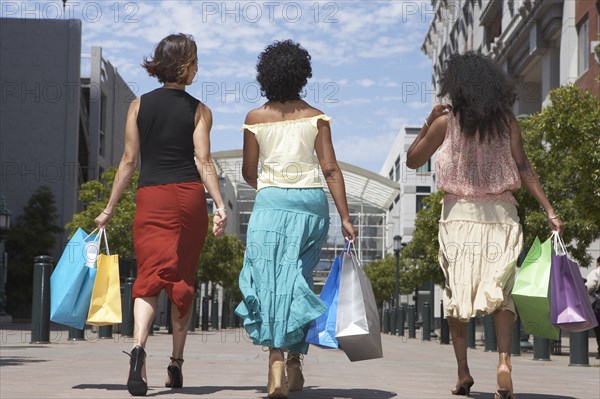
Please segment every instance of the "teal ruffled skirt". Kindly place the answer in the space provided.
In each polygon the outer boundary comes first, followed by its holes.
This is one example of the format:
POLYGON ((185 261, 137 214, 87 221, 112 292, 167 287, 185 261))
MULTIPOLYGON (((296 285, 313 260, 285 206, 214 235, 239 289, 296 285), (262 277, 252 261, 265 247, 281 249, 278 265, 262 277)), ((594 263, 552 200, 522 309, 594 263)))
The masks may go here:
POLYGON ((325 312, 327 308, 313 291, 313 282, 312 273, 319 261, 322 247, 326 239, 329 226, 329 207, 325 193, 321 188, 299 189, 288 189, 273 187, 267 187, 258 191, 253 211, 249 220, 244 264, 239 279, 239 285, 244 299, 236 308, 235 313, 243 319, 243 324, 249 336, 256 345, 285 349, 295 353, 307 353, 308 345, 305 341, 309 323, 325 312))

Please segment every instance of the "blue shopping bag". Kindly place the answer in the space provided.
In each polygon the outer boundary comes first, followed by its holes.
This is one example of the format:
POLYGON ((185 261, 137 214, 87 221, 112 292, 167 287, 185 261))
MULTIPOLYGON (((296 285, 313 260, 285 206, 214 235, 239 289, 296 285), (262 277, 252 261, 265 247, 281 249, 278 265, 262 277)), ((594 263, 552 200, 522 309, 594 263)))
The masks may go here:
POLYGON ((93 234, 87 235, 80 227, 68 243, 50 279, 51 306, 50 317, 51 321, 80 329, 84 328, 90 305, 92 292, 97 272, 96 265, 96 260, 99 250, 101 232, 97 235, 93 234))
MULTIPOLYGON (((331 348, 338 349, 339 345, 335 336, 337 332, 337 324, 336 319, 337 315, 338 299, 340 279, 340 273, 342 261, 342 253, 335 260, 331 268, 327 279, 320 295, 320 299, 324 302, 328 309, 325 313, 318 318, 312 321, 307 335, 306 342, 326 348, 331 348)), ((344 251, 348 250, 347 246, 344 251)))

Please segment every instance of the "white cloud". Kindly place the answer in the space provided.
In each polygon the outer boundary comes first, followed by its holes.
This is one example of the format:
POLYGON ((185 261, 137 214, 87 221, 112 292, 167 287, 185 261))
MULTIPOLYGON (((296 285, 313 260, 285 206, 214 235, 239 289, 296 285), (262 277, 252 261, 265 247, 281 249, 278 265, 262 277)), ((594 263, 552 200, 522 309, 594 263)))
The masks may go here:
POLYGON ((375 83, 376 82, 370 79, 361 79, 356 82, 359 86, 364 87, 370 87, 374 85, 375 83))

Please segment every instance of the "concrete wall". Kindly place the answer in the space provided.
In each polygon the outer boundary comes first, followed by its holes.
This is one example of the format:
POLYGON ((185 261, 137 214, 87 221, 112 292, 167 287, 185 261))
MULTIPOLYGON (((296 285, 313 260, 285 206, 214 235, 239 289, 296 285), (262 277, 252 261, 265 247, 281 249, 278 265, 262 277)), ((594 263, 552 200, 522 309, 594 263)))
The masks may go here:
POLYGON ((20 215, 29 198, 38 187, 45 185, 50 186, 56 197, 60 225, 67 224, 76 208, 78 187, 78 145, 80 90, 81 21, 75 20, 38 20, 0 19, 0 82, 2 89, 0 113, 0 193, 6 197, 7 205, 14 217, 20 215))

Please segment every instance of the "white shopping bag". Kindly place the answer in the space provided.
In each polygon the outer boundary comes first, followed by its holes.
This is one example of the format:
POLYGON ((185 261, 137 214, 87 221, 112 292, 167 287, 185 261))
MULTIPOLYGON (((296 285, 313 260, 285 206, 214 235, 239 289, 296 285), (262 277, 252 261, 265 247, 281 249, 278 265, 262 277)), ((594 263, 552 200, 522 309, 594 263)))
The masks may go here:
POLYGON ((360 264, 355 248, 351 245, 352 251, 344 252, 343 254, 338 303, 337 316, 338 331, 336 335, 340 347, 346 354, 350 361, 358 361, 379 358, 383 357, 382 348, 379 316, 371 284, 360 264))

